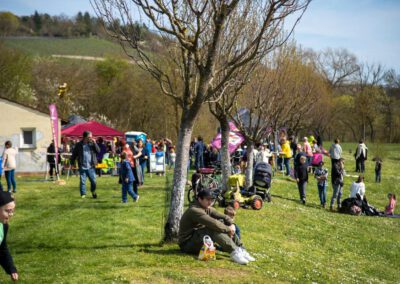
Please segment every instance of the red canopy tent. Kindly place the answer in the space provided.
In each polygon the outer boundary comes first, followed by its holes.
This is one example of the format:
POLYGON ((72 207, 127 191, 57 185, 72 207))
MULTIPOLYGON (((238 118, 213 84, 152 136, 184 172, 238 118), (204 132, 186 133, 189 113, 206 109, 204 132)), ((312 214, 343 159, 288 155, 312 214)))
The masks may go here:
POLYGON ((88 131, 92 132, 93 137, 96 138, 101 137, 105 140, 113 140, 114 137, 122 138, 124 137, 124 133, 107 126, 95 121, 88 121, 90 122, 81 123, 71 126, 62 130, 61 133, 62 136, 71 139, 77 139, 82 138, 83 132, 88 131))

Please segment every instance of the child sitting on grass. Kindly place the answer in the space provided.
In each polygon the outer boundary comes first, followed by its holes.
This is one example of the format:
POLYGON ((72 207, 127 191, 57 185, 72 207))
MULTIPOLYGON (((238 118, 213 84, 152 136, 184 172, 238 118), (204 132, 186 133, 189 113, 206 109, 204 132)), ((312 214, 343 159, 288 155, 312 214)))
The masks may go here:
MULTIPOLYGON (((236 213, 235 209, 233 207, 229 206, 227 206, 224 211, 224 214, 228 216, 234 221, 234 220, 236 213)), ((240 231, 240 229, 238 225, 234 224, 235 226, 235 233, 239 239, 241 238, 240 231)))
POLYGON ((121 157, 122 162, 121 165, 121 169, 122 191, 122 201, 123 203, 127 203, 127 194, 129 194, 134 200, 136 203, 139 199, 139 195, 136 194, 133 190, 133 186, 137 186, 130 163, 127 159, 127 155, 126 152, 122 152, 121 157))
POLYGON ((396 206, 397 201, 396 200, 396 195, 392 193, 390 193, 388 195, 389 203, 386 207, 385 210, 385 214, 388 215, 394 215, 394 211, 396 206))

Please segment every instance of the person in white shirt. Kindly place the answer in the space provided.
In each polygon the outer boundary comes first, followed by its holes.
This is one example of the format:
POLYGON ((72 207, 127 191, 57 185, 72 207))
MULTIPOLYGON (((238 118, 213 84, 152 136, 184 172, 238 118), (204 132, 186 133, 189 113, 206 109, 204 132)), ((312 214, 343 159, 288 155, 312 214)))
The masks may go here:
POLYGON ((3 162, 3 167, 7 183, 7 188, 8 192, 11 192, 11 185, 15 194, 16 190, 16 183, 14 175, 16 167, 16 159, 17 151, 13 148, 12 147, 12 142, 10 141, 6 141, 5 144, 5 149, 3 155, 2 164, 3 162))
POLYGON ((265 162, 263 163, 268 163, 269 161, 269 159, 272 155, 269 149, 264 145, 260 145, 260 150, 257 155, 256 158, 256 163, 265 162))
POLYGON ((365 193, 365 191, 364 176, 359 176, 357 180, 357 181, 352 183, 350 189, 350 197, 352 198, 356 198, 358 193, 363 201, 365 193))

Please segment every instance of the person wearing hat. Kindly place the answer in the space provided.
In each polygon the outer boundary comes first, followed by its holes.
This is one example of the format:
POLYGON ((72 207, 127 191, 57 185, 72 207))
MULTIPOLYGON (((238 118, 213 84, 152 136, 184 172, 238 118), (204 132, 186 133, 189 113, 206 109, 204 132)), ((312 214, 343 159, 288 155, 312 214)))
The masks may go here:
POLYGON ((321 206, 324 208, 326 207, 326 189, 327 185, 328 171, 327 169, 323 167, 325 162, 321 161, 318 166, 314 173, 314 175, 315 179, 316 177, 318 190, 320 201, 321 206))
POLYGON ((18 281, 18 275, 17 270, 14 264, 10 253, 8 249, 6 241, 8 229, 8 221, 13 215, 15 207, 15 203, 13 198, 10 193, 6 192, 0 191, 0 220, 2 224, 0 227, 0 265, 2 266, 6 273, 10 275, 13 281, 18 281))
POLYGON ((191 254, 198 254, 203 245, 203 239, 205 235, 210 236, 212 240, 218 244, 221 248, 221 250, 231 254, 231 260, 240 264, 246 264, 250 261, 256 260, 244 249, 240 240, 235 234, 235 226, 231 218, 226 215, 220 213, 211 206, 213 199, 210 189, 203 189, 197 194, 197 199, 184 213, 181 219, 178 237, 179 237, 179 244, 181 251, 191 254))

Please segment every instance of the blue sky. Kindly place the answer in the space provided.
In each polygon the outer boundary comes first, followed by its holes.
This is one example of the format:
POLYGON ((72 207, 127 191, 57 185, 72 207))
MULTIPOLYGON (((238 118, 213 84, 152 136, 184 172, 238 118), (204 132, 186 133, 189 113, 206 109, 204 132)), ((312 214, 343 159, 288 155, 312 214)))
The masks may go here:
MULTIPOLYGON (((345 48, 356 55, 362 62, 375 63, 381 63, 387 68, 393 68, 400 72, 400 0, 313 0, 295 31, 295 40, 304 47, 316 50, 322 50, 328 47, 337 48, 345 48)), ((94 15, 89 0, 0 0, 0 10, 7 10, 19 15, 26 15, 33 14, 35 10, 41 13, 45 12, 52 15, 65 14, 72 17, 79 11, 87 11, 94 15)))

